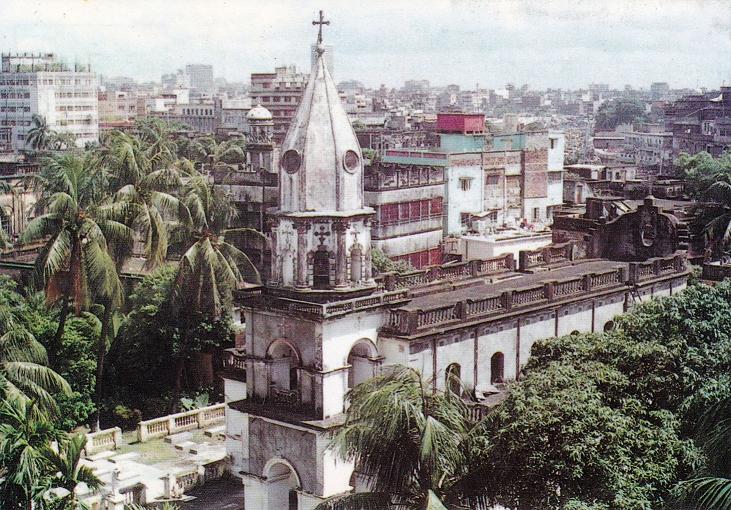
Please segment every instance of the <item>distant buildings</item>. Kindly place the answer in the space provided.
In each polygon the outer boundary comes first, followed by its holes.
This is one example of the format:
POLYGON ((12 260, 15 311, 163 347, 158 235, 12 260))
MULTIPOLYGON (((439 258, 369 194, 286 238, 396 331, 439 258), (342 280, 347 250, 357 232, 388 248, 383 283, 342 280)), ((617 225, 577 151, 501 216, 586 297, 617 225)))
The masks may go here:
POLYGON ((673 137, 672 150, 674 158, 682 152, 693 154, 705 151, 716 157, 722 154, 731 144, 731 86, 723 86, 719 92, 691 95, 683 97, 665 108, 665 125, 667 130, 671 132, 673 137))
POLYGON ((295 114, 308 78, 307 74, 297 72, 296 66, 288 66, 276 67, 274 73, 251 73, 251 84, 249 94, 254 106, 258 104, 264 107, 272 113, 274 125, 273 135, 275 142, 279 143, 283 141, 291 121, 295 114))
POLYGON ((32 116, 36 114, 44 117, 49 128, 60 133, 70 133, 75 136, 77 145, 82 146, 88 142, 96 142, 99 136, 98 117, 97 77, 84 66, 76 65, 71 67, 59 61, 53 53, 41 54, 21 53, 23 54, 3 54, 0 75, 0 145, 13 150, 28 149, 26 142, 28 132, 32 127, 32 116))
POLYGON ((214 88, 213 68, 211 65, 203 64, 188 64, 185 68, 185 75, 187 75, 189 81, 189 85, 192 90, 200 94, 209 96, 213 94, 214 88))

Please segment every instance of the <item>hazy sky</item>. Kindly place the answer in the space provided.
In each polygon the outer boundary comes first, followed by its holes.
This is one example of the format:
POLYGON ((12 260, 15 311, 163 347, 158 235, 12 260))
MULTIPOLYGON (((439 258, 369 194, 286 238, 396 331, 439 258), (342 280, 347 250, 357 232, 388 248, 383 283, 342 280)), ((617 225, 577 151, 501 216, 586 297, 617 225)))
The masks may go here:
POLYGON ((216 76, 248 82, 250 72, 268 72, 277 64, 293 63, 309 71, 309 47, 317 33, 311 23, 320 8, 333 24, 325 29, 325 43, 335 45, 335 80, 359 79, 369 86, 402 84, 405 79, 428 79, 437 86, 455 82, 463 86, 502 87, 507 81, 539 88, 552 87, 576 88, 592 82, 606 82, 618 88, 627 84, 646 87, 653 81, 668 81, 672 87, 716 86, 731 81, 731 2, 727 0, 635 0, 508 1, 432 0, 408 1, 391 0, 287 1, 254 0, 0 0, 0 48, 4 51, 54 51, 68 61, 90 61, 97 71, 106 75, 125 75, 151 81, 188 63, 212 63, 216 76))

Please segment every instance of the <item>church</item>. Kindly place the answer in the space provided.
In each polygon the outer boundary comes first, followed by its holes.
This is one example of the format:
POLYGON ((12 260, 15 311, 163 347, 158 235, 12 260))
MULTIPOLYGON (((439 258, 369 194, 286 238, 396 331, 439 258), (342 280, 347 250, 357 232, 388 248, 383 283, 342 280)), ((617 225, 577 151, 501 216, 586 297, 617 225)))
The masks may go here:
POLYGON ((535 341, 552 336, 612 329, 614 317, 640 301, 677 292, 685 287, 689 271, 676 223, 649 198, 636 212, 626 214, 625 223, 641 222, 642 257, 616 249, 610 258, 584 258, 586 251, 575 248, 584 239, 578 233, 571 240, 519 255, 520 264, 512 255, 433 266, 408 273, 374 275, 371 256, 371 227, 375 211, 364 205, 364 168, 363 155, 326 64, 321 17, 315 60, 304 95, 280 150, 278 208, 267 211, 270 224, 271 266, 267 283, 238 291, 236 300, 246 332, 227 353, 224 375, 226 404, 226 444, 230 471, 245 487, 245 510, 310 510, 326 498, 364 488, 356 467, 328 449, 332 431, 345 421, 345 395, 351 387, 399 363, 418 369, 434 389, 461 392, 477 418, 484 415, 503 393, 506 383, 517 379, 535 341), (463 383, 456 389, 446 382, 456 376, 463 383))

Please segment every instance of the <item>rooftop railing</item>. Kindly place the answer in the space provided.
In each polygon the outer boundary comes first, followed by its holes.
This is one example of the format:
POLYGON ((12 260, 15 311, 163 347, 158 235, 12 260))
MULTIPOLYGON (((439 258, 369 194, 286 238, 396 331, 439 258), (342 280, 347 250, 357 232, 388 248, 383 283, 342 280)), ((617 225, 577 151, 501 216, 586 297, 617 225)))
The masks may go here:
POLYGON ((488 289, 485 296, 478 299, 464 299, 457 302, 446 304, 442 303, 431 308, 414 310, 396 309, 390 311, 390 317, 386 330, 399 335, 411 335, 452 324, 507 312, 511 310, 571 299, 582 294, 629 285, 636 285, 651 279, 686 272, 685 255, 677 254, 672 256, 610 268, 600 272, 591 272, 563 279, 537 283, 532 286, 490 294, 488 289))

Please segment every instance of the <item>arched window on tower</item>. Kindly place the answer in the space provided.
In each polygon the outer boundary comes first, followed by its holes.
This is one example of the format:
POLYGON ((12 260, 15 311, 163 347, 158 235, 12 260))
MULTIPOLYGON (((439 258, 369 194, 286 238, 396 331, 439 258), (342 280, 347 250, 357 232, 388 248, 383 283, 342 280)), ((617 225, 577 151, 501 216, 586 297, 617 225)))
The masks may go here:
POLYGON ((491 384, 500 384, 504 382, 504 354, 500 352, 496 352, 491 358, 491 376, 490 378, 491 384))
POLYGON ((461 395, 461 366, 457 363, 452 363, 447 367, 445 375, 445 386, 447 390, 456 395, 461 395))
POLYGON ((313 287, 316 289, 328 289, 330 286, 330 269, 329 252, 324 250, 319 250, 314 253, 313 264, 313 287))

